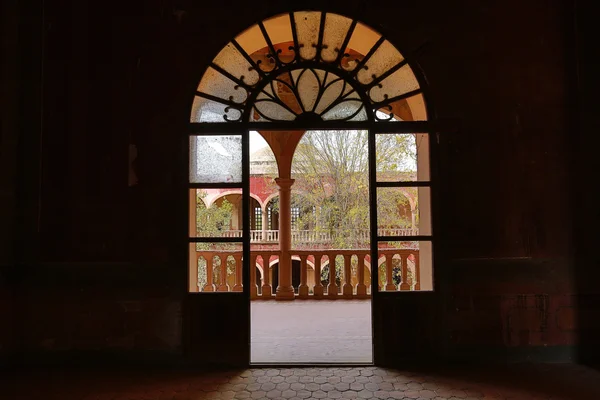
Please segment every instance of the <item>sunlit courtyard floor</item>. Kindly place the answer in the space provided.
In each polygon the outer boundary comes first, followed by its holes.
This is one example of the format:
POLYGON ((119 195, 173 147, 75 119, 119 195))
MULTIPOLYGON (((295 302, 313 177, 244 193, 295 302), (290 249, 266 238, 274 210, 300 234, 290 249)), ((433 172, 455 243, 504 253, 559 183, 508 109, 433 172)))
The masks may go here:
POLYGON ((251 303, 251 363, 372 363, 371 300, 339 300, 299 300, 288 302, 258 300, 251 303))

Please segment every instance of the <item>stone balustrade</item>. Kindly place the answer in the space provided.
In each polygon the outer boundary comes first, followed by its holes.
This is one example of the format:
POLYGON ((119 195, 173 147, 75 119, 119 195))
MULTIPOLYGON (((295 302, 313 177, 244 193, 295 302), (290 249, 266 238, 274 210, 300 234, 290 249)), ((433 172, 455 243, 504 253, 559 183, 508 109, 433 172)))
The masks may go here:
MULTIPOLYGON (((316 250, 291 250, 288 255, 292 260, 293 276, 300 277, 293 284, 296 299, 306 299, 369 298, 371 294, 371 272, 370 253, 369 249, 350 250, 328 249, 316 250), (333 259, 337 268, 329 268, 333 259), (325 274, 326 280, 322 279, 325 274)), ((198 292, 242 292, 242 251, 217 250, 211 251, 196 251, 196 264, 203 268, 205 281, 198 285, 198 292)), ((379 252, 379 291, 399 291, 420 290, 420 277, 419 250, 410 249, 381 248, 379 252)), ((278 267, 281 250, 259 250, 251 252, 250 283, 251 299, 274 299, 277 282, 272 282, 274 273, 278 267)))
MULTIPOLYGON (((331 242, 342 233, 337 232, 314 230, 291 230, 292 243, 322 243, 331 242)), ((250 230, 250 239, 251 243, 279 243, 279 230, 250 230)), ((419 230, 410 228, 399 228, 391 229, 378 229, 378 236, 414 236, 419 235, 419 230)), ((243 235, 243 230, 225 230, 216 235, 212 232, 203 233, 202 231, 198 233, 198 237, 214 237, 239 238, 243 235)), ((352 237, 361 242, 368 242, 370 239, 370 230, 359 230, 352 232, 352 237)))

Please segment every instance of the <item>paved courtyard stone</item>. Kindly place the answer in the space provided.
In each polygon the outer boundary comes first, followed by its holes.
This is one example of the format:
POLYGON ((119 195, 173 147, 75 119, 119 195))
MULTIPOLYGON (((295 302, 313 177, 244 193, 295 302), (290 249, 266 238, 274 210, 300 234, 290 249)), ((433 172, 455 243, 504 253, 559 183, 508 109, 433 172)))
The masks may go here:
MULTIPOLYGON (((331 300, 280 302, 276 301, 251 301, 251 363, 287 363, 292 360, 297 363, 372 363, 371 300, 366 300, 349 300, 341 301, 331 300)), ((340 374, 344 371, 328 371, 329 376, 334 376, 336 372, 340 374)), ((293 371, 300 374, 306 375, 306 371, 293 371)))
POLYGON ((47 370, 25 373, 0 376, 1 399, 14 400, 141 400, 260 399, 378 399, 489 400, 507 400, 511 399, 530 400, 600 400, 600 371, 569 364, 543 365, 532 364, 527 366, 512 366, 483 369, 474 368, 461 370, 450 367, 427 373, 373 368, 262 368, 232 371, 210 372, 182 370, 141 371, 131 370, 47 370), (287 382, 281 378, 306 376, 323 383, 287 382), (368 379, 365 383, 344 381, 348 377, 368 379), (393 384, 389 378, 379 382, 374 377, 384 378, 393 377, 399 378, 393 384))

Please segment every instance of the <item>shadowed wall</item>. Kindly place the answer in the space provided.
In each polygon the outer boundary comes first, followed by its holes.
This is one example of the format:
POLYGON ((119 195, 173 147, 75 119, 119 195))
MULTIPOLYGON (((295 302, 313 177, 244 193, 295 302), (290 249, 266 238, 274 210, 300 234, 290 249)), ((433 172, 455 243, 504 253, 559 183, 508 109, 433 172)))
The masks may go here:
MULTIPOLYGON (((289 9, 279 2, 226 4, 179 1, 78 2, 54 1, 3 4, 3 88, 0 200, 0 319, 0 355, 22 360, 78 351, 129 356, 147 352, 158 361, 163 355, 178 357, 182 352, 182 304, 186 288, 186 163, 184 134, 194 90, 205 66, 231 37, 260 19, 289 9), (137 184, 130 186, 130 171, 138 177, 137 184), (130 147, 138 152, 134 161, 130 156, 130 147)), ((432 304, 434 315, 396 306, 381 344, 429 339, 426 344, 437 354, 472 358, 567 359, 576 356, 577 344, 592 361, 600 326, 596 318, 600 295, 594 237, 598 225, 597 196, 589 192, 598 162, 588 139, 598 130, 591 111, 596 103, 587 30, 593 25, 574 14, 587 15, 584 6, 558 1, 449 2, 428 1, 393 3, 378 8, 355 0, 330 2, 328 10, 358 17, 381 32, 402 50, 422 48, 414 57, 424 71, 437 116, 459 122, 457 132, 440 135, 438 200, 432 217, 440 256, 434 265, 442 290, 432 304), (407 337, 401 327, 409 320, 426 330, 407 337)), ((319 1, 293 2, 293 7, 319 8, 319 1)))

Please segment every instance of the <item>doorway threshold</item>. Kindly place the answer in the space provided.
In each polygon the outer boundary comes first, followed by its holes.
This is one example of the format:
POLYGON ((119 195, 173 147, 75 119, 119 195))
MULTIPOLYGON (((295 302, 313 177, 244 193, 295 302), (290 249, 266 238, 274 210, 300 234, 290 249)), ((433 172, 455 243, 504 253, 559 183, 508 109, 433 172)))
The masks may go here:
POLYGON ((333 362, 329 363, 321 362, 317 362, 309 363, 311 362, 287 363, 283 363, 275 362, 271 363, 265 362, 258 363, 250 363, 250 368, 271 368, 275 367, 280 368, 309 368, 313 367, 326 368, 333 368, 346 367, 350 368, 367 367, 371 367, 375 366, 374 363, 358 363, 338 362, 340 363, 333 362))

